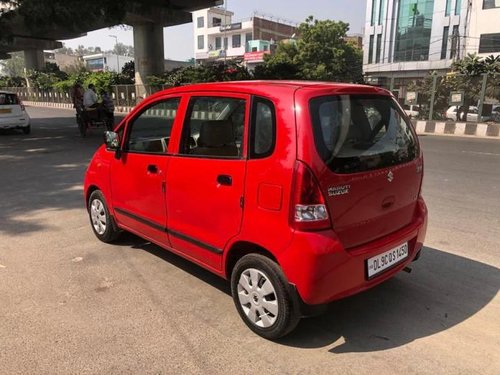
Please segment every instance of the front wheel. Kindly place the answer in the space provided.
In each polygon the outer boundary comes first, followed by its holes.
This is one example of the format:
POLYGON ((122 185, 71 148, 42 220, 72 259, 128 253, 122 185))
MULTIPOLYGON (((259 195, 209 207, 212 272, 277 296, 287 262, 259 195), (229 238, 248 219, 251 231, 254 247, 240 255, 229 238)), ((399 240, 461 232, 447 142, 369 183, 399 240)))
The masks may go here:
POLYGON ((88 203, 88 211, 92 229, 97 238, 102 241, 108 243, 112 242, 117 239, 120 233, 110 213, 103 195, 100 190, 95 190, 90 196, 88 203))
POLYGON ((300 319, 298 308, 291 294, 285 277, 280 267, 274 261, 260 254, 250 254, 241 258, 235 265, 231 278, 231 289, 234 302, 241 318, 250 329, 262 337, 273 340, 284 336, 292 331, 296 326, 300 319))

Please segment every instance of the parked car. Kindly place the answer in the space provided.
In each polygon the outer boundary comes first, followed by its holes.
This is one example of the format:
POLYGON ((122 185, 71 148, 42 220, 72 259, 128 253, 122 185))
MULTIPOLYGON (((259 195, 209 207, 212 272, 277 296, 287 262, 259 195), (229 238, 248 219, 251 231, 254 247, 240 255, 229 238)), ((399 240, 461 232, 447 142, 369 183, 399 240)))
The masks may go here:
POLYGON ((92 230, 100 241, 111 242, 123 231, 132 232, 229 280, 236 309, 248 327, 265 338, 276 339, 292 331, 301 317, 321 312, 327 303, 366 290, 394 276, 420 255, 427 227, 427 209, 421 194, 423 159, 416 133, 392 95, 384 89, 357 85, 277 81, 216 83, 187 86, 165 90, 144 100, 111 132, 105 132, 105 143, 94 155, 85 176, 84 193, 92 230))
POLYGON ((491 119, 495 122, 500 122, 500 105, 494 105, 492 109, 492 114, 491 119))
POLYGON ((3 91, 0 91, 0 129, 18 129, 22 130, 24 134, 29 134, 31 130, 30 123, 30 118, 24 106, 15 93, 3 91))
POLYGON ((404 106, 403 104, 403 108, 410 119, 415 119, 418 117, 419 113, 419 106, 417 105, 409 105, 405 104, 404 106))
MULTIPOLYGON (((456 106, 450 106, 446 112, 446 119, 454 121, 465 121, 465 114, 462 107, 456 106)), ((467 122, 484 122, 488 121, 492 118, 486 115, 482 115, 480 121, 477 120, 479 119, 478 112, 478 108, 474 106, 470 106, 467 115, 467 122)))

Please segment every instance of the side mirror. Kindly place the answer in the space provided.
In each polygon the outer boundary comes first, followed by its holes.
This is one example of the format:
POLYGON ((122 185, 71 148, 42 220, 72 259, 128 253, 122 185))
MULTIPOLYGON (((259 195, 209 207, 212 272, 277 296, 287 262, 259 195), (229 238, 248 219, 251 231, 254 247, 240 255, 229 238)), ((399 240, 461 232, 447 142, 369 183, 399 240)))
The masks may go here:
POLYGON ((120 141, 119 136, 116 132, 110 131, 105 131, 104 134, 104 142, 108 150, 119 150, 120 145, 120 141))

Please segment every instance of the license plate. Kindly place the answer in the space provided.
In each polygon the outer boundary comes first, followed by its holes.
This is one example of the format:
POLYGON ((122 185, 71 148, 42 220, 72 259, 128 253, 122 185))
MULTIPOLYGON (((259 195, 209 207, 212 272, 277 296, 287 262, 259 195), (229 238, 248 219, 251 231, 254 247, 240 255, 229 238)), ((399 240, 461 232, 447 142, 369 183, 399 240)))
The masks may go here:
POLYGON ((3 114, 7 113, 11 113, 12 109, 11 111, 11 108, 3 108, 5 109, 0 109, 0 113, 3 114))
POLYGON ((367 259, 367 274, 369 279, 381 273, 392 266, 397 264, 401 261, 405 259, 409 256, 408 247, 408 243, 404 243, 404 244, 371 258, 367 259))

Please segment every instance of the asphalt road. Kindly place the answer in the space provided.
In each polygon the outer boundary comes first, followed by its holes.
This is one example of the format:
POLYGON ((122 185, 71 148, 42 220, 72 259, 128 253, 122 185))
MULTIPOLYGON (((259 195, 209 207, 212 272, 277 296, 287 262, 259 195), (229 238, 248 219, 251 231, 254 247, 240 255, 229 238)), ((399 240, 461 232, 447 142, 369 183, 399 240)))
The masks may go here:
POLYGON ((427 246, 421 259, 415 263, 411 274, 404 273, 368 292, 334 303, 327 314, 302 321, 294 334, 276 343, 261 339, 246 328, 235 310, 226 282, 174 255, 129 234, 115 245, 101 244, 92 234, 82 200, 82 181, 86 165, 101 141, 99 131, 82 140, 78 135, 71 111, 29 108, 33 120, 32 134, 0 133, 0 374, 89 374, 246 373, 379 374, 498 374, 500 370, 500 257, 498 248, 500 231, 500 141, 479 139, 429 136, 421 137, 426 159, 424 192, 430 211, 427 246))

